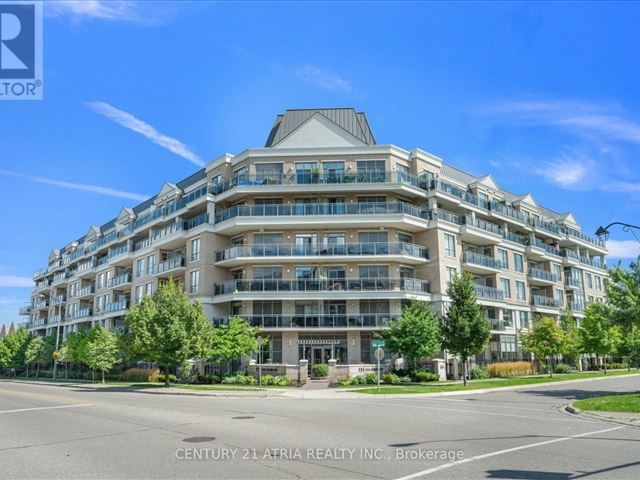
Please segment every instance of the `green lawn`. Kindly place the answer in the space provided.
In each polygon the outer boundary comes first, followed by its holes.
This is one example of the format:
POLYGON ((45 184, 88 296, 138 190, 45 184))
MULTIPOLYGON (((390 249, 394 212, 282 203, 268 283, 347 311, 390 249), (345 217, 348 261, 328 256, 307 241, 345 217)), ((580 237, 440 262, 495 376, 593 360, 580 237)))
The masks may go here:
MULTIPOLYGON (((83 384, 95 385, 97 387, 115 387, 137 389, 161 388, 166 386, 163 383, 155 382, 137 382, 107 381, 103 386, 100 381, 92 382, 88 380, 70 380, 59 379, 54 383, 83 384)), ((170 388, 190 390, 204 390, 237 391, 256 391, 265 390, 255 385, 218 384, 207 385, 176 384, 171 384, 170 388)), ((34 378, 17 378, 17 380, 23 381, 46 382, 53 383, 53 379, 47 378, 36 379, 34 378)), ((278 387, 274 386, 273 388, 286 388, 284 387, 278 387)))
POLYGON ((636 413, 640 413, 640 392, 631 393, 597 397, 580 400, 573 403, 574 406, 582 410, 589 411, 619 412, 636 413))
MULTIPOLYGON (((603 372, 585 372, 584 373, 554 374, 552 379, 547 375, 539 375, 523 377, 503 378, 495 378, 483 380, 470 380, 465 388, 461 381, 432 382, 432 383, 398 385, 381 385, 379 394, 403 394, 432 393, 480 389, 513 386, 547 383, 570 380, 603 377, 605 376, 603 372)), ((368 394, 378 394, 376 386, 359 386, 355 387, 347 387, 354 392, 368 394)), ((617 370, 613 371, 609 371, 606 376, 614 376, 623 375, 631 373, 640 373, 636 369, 629 372, 626 370, 617 370)))
POLYGON ((213 390, 224 391, 264 391, 264 389, 257 386, 251 386, 228 384, 210 384, 202 385, 180 384, 172 384, 170 388, 182 389, 186 390, 209 391, 213 390))

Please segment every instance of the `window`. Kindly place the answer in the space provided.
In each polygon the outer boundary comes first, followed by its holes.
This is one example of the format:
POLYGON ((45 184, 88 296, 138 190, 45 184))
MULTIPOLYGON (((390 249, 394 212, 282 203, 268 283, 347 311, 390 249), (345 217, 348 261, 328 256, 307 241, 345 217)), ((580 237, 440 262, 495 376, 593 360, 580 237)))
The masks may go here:
POLYGON ((592 275, 588 273, 585 272, 584 274, 585 278, 585 284, 586 288, 593 288, 593 286, 592 275))
POLYGON ((101 288, 105 286, 105 276, 104 272, 98 275, 98 283, 97 288, 101 288))
POLYGON ((521 281, 516 281, 516 299, 520 301, 526 301, 526 296, 525 283, 521 281))
POLYGON ((191 261, 198 261, 200 258, 200 238, 196 238, 191 241, 191 261))
POLYGON ((445 233, 445 256, 452 258, 456 258, 456 240, 454 235, 449 234, 445 233))
POLYGON ((396 164, 396 170, 397 172, 398 180, 402 181, 406 181, 410 178, 410 174, 409 167, 400 164, 396 164))
POLYGON ((359 278, 363 279, 388 278, 388 266, 384 265, 370 265, 366 266, 359 266, 359 278))
POLYGON ((508 309, 503 309, 502 312, 502 318, 505 326, 509 327, 513 327, 513 311, 508 309))
POLYGON ((106 285, 108 285, 110 280, 111 280, 112 276, 112 271, 110 270, 106 272, 106 278, 105 276, 106 285))
POLYGON ((505 298, 511 298, 510 284, 510 280, 506 278, 500 278, 500 288, 503 292, 505 298))
POLYGON ((590 295, 587 296, 588 302, 589 303, 593 303, 594 301, 594 297, 590 295))
POLYGON ((318 179, 318 173, 317 164, 314 162, 297 162, 296 165, 296 182, 299 184, 304 184, 317 183, 318 179))
POLYGON ((357 166, 358 178, 360 181, 373 182, 383 182, 385 179, 385 160, 364 160, 362 161, 357 161, 357 166))
POLYGON ((519 313, 519 317, 520 327, 523 328, 529 328, 529 312, 525 311, 520 311, 519 313))
POLYGON ((279 182, 283 175, 283 163, 256 163, 255 166, 256 176, 256 180, 261 180, 267 183, 272 182, 274 183, 279 182))
POLYGON ((562 305, 564 304, 564 293, 563 289, 555 289, 554 292, 555 292, 554 295, 555 300, 558 301, 559 304, 562 305))
POLYGON ((508 251, 503 249, 498 249, 498 256, 503 265, 504 270, 509 268, 508 254, 508 251))
POLYGON ((446 267, 447 279, 447 281, 448 283, 452 281, 457 274, 457 269, 454 267, 446 267))
POLYGON ((190 272, 190 293, 197 293, 199 290, 199 270, 195 270, 190 272))
POLYGON ((601 277, 599 276, 595 276, 595 283, 597 291, 602 289, 601 277))
POLYGON ((135 289, 135 301, 136 303, 140 303, 143 297, 144 293, 144 286, 142 285, 138 285, 135 289))
POLYGON ((152 295, 153 293, 153 284, 152 282, 145 284, 145 295, 152 295))
POLYGON ((398 242, 401 243, 406 243, 411 244, 413 243, 413 239, 411 235, 410 234, 402 233, 398 233, 398 242))
POLYGON ((558 278, 558 282, 562 280, 562 269, 561 265, 556 264, 552 264, 553 271, 558 278))
POLYGON ((153 274, 155 269, 155 256, 153 255, 151 255, 147 257, 147 274, 153 274))
POLYGON ((141 277, 144 276, 145 272, 145 258, 140 258, 142 259, 138 259, 136 265, 137 265, 136 270, 137 277, 141 277))
POLYGON ((516 272, 520 272, 520 273, 524 272, 523 256, 521 254, 515 253, 513 254, 514 260, 514 268, 516 272))
POLYGON ((333 161, 329 162, 323 162, 322 165, 323 169, 324 179, 326 183, 342 183, 344 180, 344 172, 345 174, 344 162, 340 161, 333 161))

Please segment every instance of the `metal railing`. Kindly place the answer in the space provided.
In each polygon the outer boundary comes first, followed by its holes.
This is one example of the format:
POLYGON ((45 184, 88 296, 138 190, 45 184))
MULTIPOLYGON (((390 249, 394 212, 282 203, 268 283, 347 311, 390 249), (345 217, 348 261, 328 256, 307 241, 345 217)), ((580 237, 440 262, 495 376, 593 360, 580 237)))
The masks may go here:
POLYGON ((128 309, 129 307, 129 300, 119 300, 119 301, 107 303, 105 309, 106 312, 114 312, 128 309))
POLYGON ((153 274, 159 274, 167 272, 184 267, 185 265, 185 258, 181 255, 176 256, 166 260, 157 264, 153 269, 153 274))
POLYGON ((533 267, 529 268, 529 277, 531 278, 554 282, 554 283, 559 281, 557 274, 551 272, 546 270, 540 269, 533 267))
POLYGON ((541 295, 531 295, 532 304, 536 306, 548 307, 555 308, 559 308, 563 305, 562 301, 555 298, 541 295))
POLYGON ((580 279, 576 277, 567 276, 565 279, 565 285, 580 288, 582 283, 580 279))
POLYGON ((363 328, 367 327, 378 328, 385 328, 390 320, 395 319, 397 315, 377 313, 378 314, 317 314, 285 315, 278 314, 270 315, 251 315, 243 317, 253 326, 263 328, 363 328))
POLYGON ((216 253, 216 262, 238 258, 257 257, 313 256, 352 256, 375 255, 402 255, 425 259, 428 259, 428 249, 417 245, 406 243, 389 243, 357 243, 322 245, 271 244, 252 244, 234 245, 216 253))
POLYGON ((466 251, 464 254, 464 262, 475 265, 477 265, 495 269, 507 269, 506 265, 502 261, 489 256, 470 251, 466 251))
POLYGON ((555 247, 546 243, 532 235, 530 237, 530 245, 535 248, 541 249, 553 255, 557 256, 561 256, 561 251, 555 247))
POLYGON ((132 278, 131 272, 125 272, 127 273, 120 274, 110 279, 108 283, 108 288, 113 288, 120 285, 128 283, 130 283, 132 278))
POLYGON ((215 224, 236 217, 246 217, 253 216, 257 217, 274 216, 298 216, 321 215, 369 215, 402 214, 427 219, 427 211, 403 202, 356 202, 338 204, 326 203, 259 205, 247 205, 235 206, 216 214, 215 224))
POLYGON ((482 285, 476 285, 475 290, 476 288, 476 293, 477 297, 485 299, 503 300, 505 296, 504 291, 500 290, 496 288, 482 285))
POLYGON ((392 291, 422 293, 430 293, 430 283, 425 281, 411 278, 366 278, 361 279, 303 279, 295 280, 261 279, 232 280, 224 283, 214 285, 214 295, 257 292, 356 292, 379 291, 392 291))
POLYGON ((565 227, 564 230, 567 235, 587 242, 600 247, 605 247, 605 242, 593 237, 588 236, 577 230, 569 227, 565 227))

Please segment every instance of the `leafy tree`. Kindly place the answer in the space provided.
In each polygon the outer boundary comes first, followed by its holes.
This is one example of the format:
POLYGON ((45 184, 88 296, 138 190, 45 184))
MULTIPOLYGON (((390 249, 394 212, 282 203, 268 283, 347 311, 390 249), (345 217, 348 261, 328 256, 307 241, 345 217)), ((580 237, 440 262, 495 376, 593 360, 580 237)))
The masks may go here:
POLYGON ((25 357, 25 365, 27 366, 34 364, 36 365, 36 373, 35 378, 38 378, 40 366, 48 363, 51 361, 53 349, 50 344, 51 342, 43 337, 33 337, 30 341, 26 349, 24 357, 25 357))
POLYGON ((119 358, 118 342, 117 338, 111 331, 98 326, 91 329, 90 334, 86 336, 88 339, 86 349, 88 364, 92 369, 100 371, 102 376, 102 383, 105 383, 105 372, 111 369, 118 362, 119 358))
POLYGON ((620 263, 614 268, 609 270, 609 278, 606 284, 606 293, 609 319, 614 324, 620 325, 624 332, 630 332, 632 325, 640 325, 640 256, 637 262, 631 262, 628 269, 623 269, 620 263))
POLYGON ((408 360, 413 368, 422 358, 435 356, 441 349, 441 331, 438 317, 434 311, 424 302, 413 300, 411 304, 404 308, 400 316, 395 320, 388 323, 389 329, 382 334, 389 349, 408 360))
POLYGON ((87 364, 86 347, 86 338, 87 334, 84 330, 79 332, 71 332, 67 334, 65 345, 67 349, 69 361, 77 366, 85 365, 87 364))
POLYGON ((443 346, 454 354, 459 356, 463 364, 463 377, 464 385, 467 385, 467 362, 470 357, 480 353, 485 349, 490 338, 491 325, 477 302, 474 279, 472 275, 466 273, 462 276, 456 275, 451 281, 447 289, 447 293, 451 300, 450 306, 446 315, 442 318, 441 327, 443 338, 443 346))
POLYGON ((576 367, 581 368, 580 355, 583 351, 583 347, 582 343, 581 334, 576 321, 572 316, 569 309, 565 308, 561 313, 560 322, 560 326, 564 334, 563 345, 562 343, 561 354, 565 357, 570 359, 576 367))
POLYGON ((144 297, 140 305, 134 305, 125 319, 125 323, 132 338, 132 347, 134 352, 149 362, 155 362, 165 369, 165 383, 169 385, 169 369, 183 364, 187 359, 200 358, 205 354, 205 346, 211 327, 206 318, 202 305, 197 302, 192 303, 182 289, 182 285, 170 279, 167 283, 161 286, 155 294, 144 297))
POLYGON ((4 342, 4 341, 0 340, 0 368, 5 368, 9 366, 11 359, 10 351, 4 342))
POLYGON ((68 364, 74 360, 71 355, 70 350, 67 344, 63 345, 57 350, 53 352, 53 357, 56 362, 60 363, 64 363, 65 367, 65 380, 69 379, 68 378, 68 364))
POLYGON ((622 343, 618 351, 628 359, 629 367, 640 368, 640 325, 633 325, 626 334, 623 335, 622 343))
POLYGON ((13 368, 18 368, 25 365, 25 353, 31 338, 28 332, 24 329, 18 329, 18 330, 6 336, 2 341, 9 353, 8 356, 8 367, 13 368))
POLYGON ((240 317, 229 317, 228 322, 210 330, 210 338, 208 343, 206 356, 209 360, 218 364, 222 364, 253 353, 258 350, 258 346, 257 337, 258 329, 250 326, 246 320, 240 317))
POLYGON ((547 361, 549 377, 553 377, 552 358, 562 353, 565 348, 565 335, 562 329, 552 317, 542 317, 537 321, 529 332, 522 332, 520 337, 523 351, 531 353, 538 359, 544 359, 547 361))
POLYGON ((622 334, 620 325, 612 325, 610 311, 605 304, 597 302, 588 305, 585 310, 585 315, 582 321, 581 329, 581 333, 583 348, 585 352, 595 353, 597 358, 603 355, 604 373, 607 374, 607 355, 615 354, 622 343, 622 334))

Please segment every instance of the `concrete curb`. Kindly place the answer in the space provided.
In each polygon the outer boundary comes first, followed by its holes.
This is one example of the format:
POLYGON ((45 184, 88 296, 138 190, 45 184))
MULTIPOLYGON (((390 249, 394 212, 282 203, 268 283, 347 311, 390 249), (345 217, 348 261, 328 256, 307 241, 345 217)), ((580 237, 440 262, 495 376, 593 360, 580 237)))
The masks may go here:
POLYGON ((580 415, 582 412, 582 410, 578 409, 579 408, 573 406, 572 404, 567 404, 569 405, 565 405, 564 410, 569 413, 575 415, 580 415))

